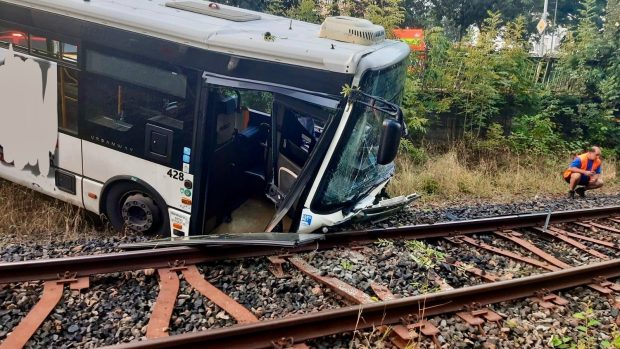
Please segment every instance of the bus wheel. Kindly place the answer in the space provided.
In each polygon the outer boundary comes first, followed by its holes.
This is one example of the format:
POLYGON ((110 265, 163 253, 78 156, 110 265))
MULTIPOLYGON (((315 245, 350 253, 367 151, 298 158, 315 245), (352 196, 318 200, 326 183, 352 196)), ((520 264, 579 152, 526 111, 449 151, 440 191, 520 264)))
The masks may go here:
POLYGON ((153 227, 159 225, 160 210, 152 199, 142 193, 136 193, 126 198, 122 206, 121 213, 125 226, 132 230, 140 232, 146 232, 152 230, 153 227))
POLYGON ((123 182, 113 186, 108 193, 106 201, 106 210, 108 218, 114 228, 118 231, 122 231, 126 228, 132 231, 149 234, 154 233, 161 234, 165 228, 165 220, 162 210, 157 202, 149 192, 138 185, 133 183, 123 182))

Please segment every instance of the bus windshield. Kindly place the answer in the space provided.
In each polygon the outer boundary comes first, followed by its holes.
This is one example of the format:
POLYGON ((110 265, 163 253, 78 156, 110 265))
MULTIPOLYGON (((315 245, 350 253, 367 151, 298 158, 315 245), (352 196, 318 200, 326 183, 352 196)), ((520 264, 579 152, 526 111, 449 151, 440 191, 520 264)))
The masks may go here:
MULTIPOLYGON (((354 204, 362 197, 366 195, 379 184, 387 180, 394 173, 394 164, 382 165, 377 164, 377 153, 379 145, 382 124, 387 115, 357 102, 351 114, 351 120, 342 137, 345 142, 340 144, 337 153, 327 169, 325 179, 320 188, 316 203, 322 211, 334 211, 354 204)), ((366 72, 361 81, 360 88, 364 93, 383 98, 393 103, 400 105, 402 98, 406 76, 406 60, 387 68, 366 72)))

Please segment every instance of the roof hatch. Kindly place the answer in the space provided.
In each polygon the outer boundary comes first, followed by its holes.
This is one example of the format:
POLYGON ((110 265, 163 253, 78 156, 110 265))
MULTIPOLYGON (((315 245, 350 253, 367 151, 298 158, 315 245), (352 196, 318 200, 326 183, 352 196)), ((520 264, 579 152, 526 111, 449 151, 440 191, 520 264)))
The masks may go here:
POLYGON ((371 45, 379 43, 385 40, 385 30, 382 26, 376 25, 369 21, 368 20, 344 16, 327 17, 321 26, 320 37, 351 43, 365 45, 371 45))
POLYGON ((259 15, 249 13, 229 8, 225 8, 216 3, 210 2, 211 3, 190 1, 172 1, 164 3, 166 7, 174 8, 180 10, 201 14, 237 22, 246 22, 262 19, 259 15))

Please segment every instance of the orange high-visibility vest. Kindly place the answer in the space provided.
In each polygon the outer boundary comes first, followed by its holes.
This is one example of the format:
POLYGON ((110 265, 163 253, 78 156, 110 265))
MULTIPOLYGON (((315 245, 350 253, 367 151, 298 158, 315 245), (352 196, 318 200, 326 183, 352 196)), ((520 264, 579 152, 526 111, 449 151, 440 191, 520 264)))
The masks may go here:
MULTIPOLYGON (((588 153, 585 153, 578 156, 580 158, 581 166, 581 170, 587 170, 588 161, 589 161, 588 157, 588 153)), ((601 165, 602 161, 599 158, 595 159, 592 166, 591 171, 597 171, 597 170, 601 165)), ((571 169, 570 168, 565 171, 564 172, 563 176, 565 179, 570 177, 572 173, 571 169)))

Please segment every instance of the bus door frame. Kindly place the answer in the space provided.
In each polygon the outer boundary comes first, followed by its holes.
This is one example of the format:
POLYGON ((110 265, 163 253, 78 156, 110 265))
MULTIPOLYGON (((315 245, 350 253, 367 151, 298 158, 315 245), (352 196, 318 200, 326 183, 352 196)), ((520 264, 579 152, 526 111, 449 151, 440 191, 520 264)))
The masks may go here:
MULTIPOLYGON (((207 214, 206 210, 208 193, 208 187, 212 157, 215 145, 209 138, 209 130, 215 127, 214 120, 210 120, 207 116, 209 109, 209 87, 225 87, 268 92, 279 94, 301 100, 305 102, 339 110, 335 117, 329 120, 326 124, 323 137, 318 142, 316 148, 304 166, 298 179, 288 195, 277 203, 278 211, 274 216, 269 226, 279 223, 304 191, 306 185, 315 174, 323 160, 323 157, 330 145, 338 123, 332 121, 339 120, 343 107, 343 102, 340 97, 262 81, 256 81, 247 79, 233 78, 204 71, 202 75, 199 106, 195 132, 196 136, 192 163, 202 167, 195 171, 195 191, 194 204, 192 208, 193 225, 189 235, 206 235, 205 229, 207 214), (284 213, 280 212, 284 206, 288 206, 284 213), (275 219, 280 216, 277 223, 272 224, 275 219)), ((296 230, 299 223, 297 218, 290 230, 296 230)), ((272 114, 272 130, 275 125, 275 121, 272 114)), ((270 185, 274 185, 272 178, 270 185)))

